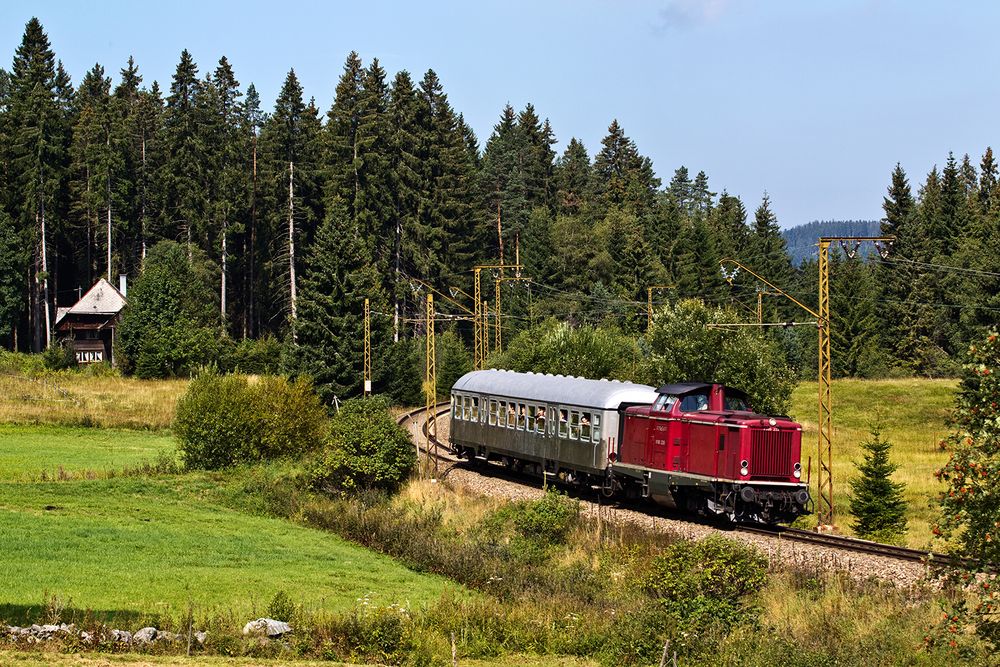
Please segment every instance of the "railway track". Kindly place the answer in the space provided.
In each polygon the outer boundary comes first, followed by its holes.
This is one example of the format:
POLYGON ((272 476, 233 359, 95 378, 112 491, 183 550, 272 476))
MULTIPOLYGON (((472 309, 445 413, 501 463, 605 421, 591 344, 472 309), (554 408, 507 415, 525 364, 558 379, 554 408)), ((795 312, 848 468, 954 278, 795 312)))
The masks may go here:
MULTIPOLYGON (((813 544, 841 550, 948 568, 971 568, 978 565, 975 560, 938 553, 903 547, 843 536, 778 526, 753 526, 739 525, 734 530, 738 532, 762 535, 784 540, 813 544)), ((466 462, 450 454, 447 445, 428 434, 428 424, 425 419, 419 427, 426 441, 417 443, 418 452, 447 465, 443 472, 438 473, 439 478, 445 478, 452 469, 466 462), (425 442, 431 442, 431 450, 426 447, 425 442)), ((408 421, 421 419, 426 408, 418 408, 404 413, 397 418, 397 423, 403 425, 408 421)), ((449 403, 440 403, 435 408, 435 415, 439 418, 449 413, 449 403)), ((521 483, 519 479, 509 478, 513 481, 521 483)))

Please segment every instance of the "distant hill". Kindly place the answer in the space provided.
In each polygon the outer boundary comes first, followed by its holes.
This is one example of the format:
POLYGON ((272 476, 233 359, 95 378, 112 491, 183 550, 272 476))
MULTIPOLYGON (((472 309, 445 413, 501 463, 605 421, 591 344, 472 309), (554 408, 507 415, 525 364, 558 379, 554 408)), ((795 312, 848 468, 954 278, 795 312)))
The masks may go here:
MULTIPOLYGON (((832 221, 814 221, 784 230, 782 234, 785 240, 794 265, 798 266, 805 260, 816 255, 816 245, 820 237, 849 236, 877 236, 880 232, 880 221, 851 220, 847 221, 832 221)), ((860 248, 859 252, 866 256, 876 251, 872 244, 865 244, 860 248)))

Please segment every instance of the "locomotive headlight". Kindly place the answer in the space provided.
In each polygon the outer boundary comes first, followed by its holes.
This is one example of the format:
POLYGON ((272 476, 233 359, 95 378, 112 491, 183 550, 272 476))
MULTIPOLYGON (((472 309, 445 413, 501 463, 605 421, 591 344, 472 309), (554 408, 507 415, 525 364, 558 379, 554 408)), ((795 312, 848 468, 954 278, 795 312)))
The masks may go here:
POLYGON ((775 418, 774 419, 773 417, 768 420, 769 425, 773 427, 776 426, 777 422, 775 418))
POLYGON ((745 476, 749 474, 748 463, 748 461, 744 460, 742 460, 740 466, 741 464, 740 473, 741 475, 745 476))
POLYGON ((797 462, 794 464, 793 475, 796 479, 802 478, 801 477, 801 463, 797 462))

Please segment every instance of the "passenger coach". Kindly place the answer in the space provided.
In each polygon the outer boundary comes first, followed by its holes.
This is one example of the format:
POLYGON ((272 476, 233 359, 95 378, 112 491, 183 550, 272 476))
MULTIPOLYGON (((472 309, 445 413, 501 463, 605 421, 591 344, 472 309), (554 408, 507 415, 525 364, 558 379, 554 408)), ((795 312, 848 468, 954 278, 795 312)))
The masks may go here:
POLYGON ((451 443, 460 455, 500 460, 512 467, 536 466, 538 471, 552 475, 562 473, 566 481, 605 485, 610 453, 615 452, 620 434, 620 410, 626 407, 653 404, 658 394, 652 386, 622 382, 498 370, 468 372, 455 383, 451 397, 451 443))

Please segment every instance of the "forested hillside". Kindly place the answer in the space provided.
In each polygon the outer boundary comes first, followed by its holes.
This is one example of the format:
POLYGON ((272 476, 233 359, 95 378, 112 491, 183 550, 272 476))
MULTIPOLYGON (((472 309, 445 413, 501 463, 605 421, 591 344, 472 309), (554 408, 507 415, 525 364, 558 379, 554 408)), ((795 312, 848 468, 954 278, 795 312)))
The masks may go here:
MULTIPOLYGON (((782 234, 784 238, 790 255, 795 266, 801 265, 806 259, 816 256, 819 237, 876 236, 880 234, 881 223, 877 221, 855 220, 842 221, 838 220, 821 221, 817 220, 783 230, 782 234)), ((868 258, 877 251, 873 245, 865 244, 857 250, 862 257, 868 258)))
MULTIPOLYGON (((9 71, 0 72, 0 335, 9 347, 38 351, 48 347, 57 306, 67 306, 100 276, 140 278, 146 260, 172 270, 135 288, 185 343, 192 364, 211 362, 218 341, 277 340, 271 350, 287 368, 322 368, 329 386, 346 395, 359 391, 363 298, 372 299, 372 338, 382 361, 412 353, 390 345, 422 334, 423 284, 439 289, 439 310, 465 316, 444 294, 470 308, 474 265, 521 262, 523 271, 484 272, 483 297, 493 307, 500 284, 504 340, 549 315, 573 324, 609 325, 635 336, 645 330, 647 287, 658 305, 685 296, 730 306, 755 321, 757 285, 741 272, 729 285, 719 271, 719 258, 734 256, 808 303, 815 304, 816 261, 795 267, 767 196, 749 205, 681 165, 666 180, 614 118, 599 146, 586 147, 575 138, 559 138, 541 109, 503 107, 491 134, 480 140, 452 104, 436 73, 386 72, 376 58, 350 53, 339 72, 332 107, 321 111, 290 69, 276 101, 264 100, 226 58, 204 67, 185 49, 169 82, 146 81, 137 63, 96 65, 76 83, 62 67, 39 21, 29 21, 9 71), (180 335, 191 331, 208 332, 189 340, 180 335)), ((934 167, 914 193, 901 166, 892 174, 882 231, 899 237, 886 262, 834 259, 832 282, 836 373, 849 375, 953 373, 955 356, 983 326, 995 325, 999 308, 1000 193, 996 187, 996 164, 988 148, 977 170, 968 156, 934 167)), ((807 327, 772 334, 784 342, 789 359, 807 374, 814 366, 815 332, 807 327)), ((788 302, 768 295, 763 308, 765 320, 807 319, 788 302)), ((471 323, 454 323, 458 343, 471 340, 471 323)))

